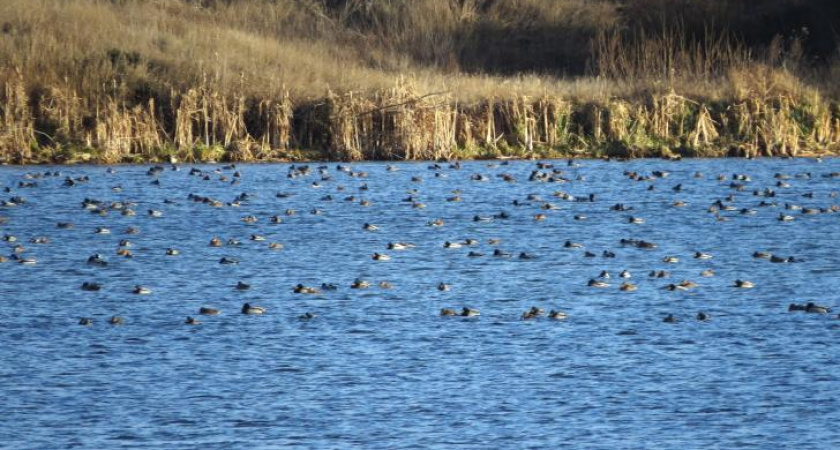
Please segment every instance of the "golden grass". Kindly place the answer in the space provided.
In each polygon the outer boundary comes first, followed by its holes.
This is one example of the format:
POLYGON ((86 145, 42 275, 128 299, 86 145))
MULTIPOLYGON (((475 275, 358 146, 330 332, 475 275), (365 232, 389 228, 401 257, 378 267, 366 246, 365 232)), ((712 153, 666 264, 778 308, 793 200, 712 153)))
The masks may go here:
POLYGON ((840 122, 837 84, 822 81, 840 77, 840 65, 825 66, 820 73, 806 68, 800 43, 776 39, 759 52, 731 36, 709 30, 699 39, 679 24, 657 28, 622 28, 622 14, 613 1, 557 0, 427 0, 376 2, 357 0, 251 0, 198 2, 183 0, 5 0, 0 7, 0 160, 16 162, 78 159, 78 154, 103 162, 159 160, 173 157, 189 161, 209 159, 262 160, 292 158, 309 149, 334 159, 429 159, 465 157, 568 155, 786 155, 837 150, 840 122), (560 76, 560 68, 578 67, 576 76, 560 76), (586 57, 592 72, 582 75, 586 57))

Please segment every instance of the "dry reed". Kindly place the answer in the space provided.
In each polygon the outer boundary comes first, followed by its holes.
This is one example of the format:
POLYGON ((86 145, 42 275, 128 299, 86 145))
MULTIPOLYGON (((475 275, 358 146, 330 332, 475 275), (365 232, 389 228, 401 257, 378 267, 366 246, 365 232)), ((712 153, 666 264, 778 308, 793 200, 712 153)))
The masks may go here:
MULTIPOLYGON (((397 0, 390 2, 304 0, 189 2, 183 0, 102 2, 93 0, 10 0, 0 3, 0 160, 14 163, 60 161, 134 162, 168 160, 276 160, 309 157, 340 159, 437 159, 509 156, 647 156, 798 155, 836 152, 840 141, 840 119, 836 86, 819 82, 804 69, 807 58, 801 40, 776 38, 764 47, 753 46, 711 28, 700 34, 677 21, 670 26, 622 28, 622 10, 609 0, 505 0, 397 0), (581 74, 590 38, 592 75, 568 78, 549 75, 554 70, 581 74), (462 72, 462 69, 497 69, 487 74, 462 72), (512 73, 525 67, 545 73, 512 73)), ((837 63, 824 73, 837 74, 837 63)))

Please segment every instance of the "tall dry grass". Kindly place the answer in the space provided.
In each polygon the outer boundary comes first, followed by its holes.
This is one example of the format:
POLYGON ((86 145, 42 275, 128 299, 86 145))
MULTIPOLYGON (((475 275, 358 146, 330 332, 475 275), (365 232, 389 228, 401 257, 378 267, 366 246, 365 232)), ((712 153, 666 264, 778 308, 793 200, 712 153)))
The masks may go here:
MULTIPOLYGON (((0 158, 12 162, 91 159, 106 162, 158 160, 174 157, 184 160, 227 159, 244 160, 294 158, 308 150, 337 159, 401 159, 579 154, 652 155, 790 154, 837 149, 838 134, 838 64, 814 63, 813 46, 804 35, 774 37, 758 45, 753 37, 677 19, 656 23, 638 0, 621 5, 609 0, 234 0, 4 0, 0 10, 0 158), (640 26, 627 26, 635 18, 643 18, 640 26)), ((696 2, 718 16, 741 20, 730 7, 696 2)), ((673 13, 669 2, 650 1, 651 9, 673 13)))

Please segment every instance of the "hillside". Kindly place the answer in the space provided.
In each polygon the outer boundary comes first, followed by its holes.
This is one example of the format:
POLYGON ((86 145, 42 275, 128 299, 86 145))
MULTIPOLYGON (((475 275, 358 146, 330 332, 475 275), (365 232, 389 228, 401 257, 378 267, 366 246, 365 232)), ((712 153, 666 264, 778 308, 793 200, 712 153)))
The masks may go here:
POLYGON ((0 4, 0 159, 9 162, 133 162, 178 159, 182 160, 391 159, 515 156, 693 156, 818 154, 836 152, 840 138, 838 22, 840 3, 832 1, 771 0, 765 2, 696 0, 203 0, 6 0, 0 4))

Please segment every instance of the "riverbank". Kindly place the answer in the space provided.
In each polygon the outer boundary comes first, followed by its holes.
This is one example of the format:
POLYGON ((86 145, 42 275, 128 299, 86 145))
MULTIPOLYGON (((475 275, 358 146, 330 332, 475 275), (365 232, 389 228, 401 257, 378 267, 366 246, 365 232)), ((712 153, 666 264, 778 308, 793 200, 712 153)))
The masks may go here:
POLYGON ((97 162, 228 161, 475 159, 503 157, 784 156, 836 154, 840 145, 840 57, 831 20, 837 2, 795 2, 783 0, 749 10, 716 2, 692 2, 692 6, 649 0, 556 0, 396 0, 382 3, 358 0, 174 0, 159 1, 9 0, 0 3, 0 161, 8 164, 97 162))
POLYGON ((548 94, 537 96, 512 94, 461 103, 449 92, 421 93, 407 81, 398 81, 392 88, 365 93, 351 92, 296 102, 289 95, 263 99, 241 96, 226 96, 205 86, 173 93, 166 99, 152 98, 134 105, 109 97, 84 100, 71 91, 49 88, 32 95, 22 79, 7 81, 0 120, 0 162, 9 164, 68 163, 113 163, 230 161, 363 160, 404 160, 579 157, 644 157, 809 156, 836 155, 840 146, 840 106, 817 95, 797 96, 780 91, 761 96, 753 92, 721 102, 683 96, 676 92, 642 94, 633 99, 614 98, 603 101, 578 101, 548 94))

